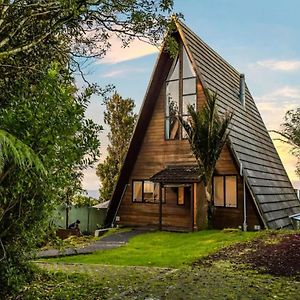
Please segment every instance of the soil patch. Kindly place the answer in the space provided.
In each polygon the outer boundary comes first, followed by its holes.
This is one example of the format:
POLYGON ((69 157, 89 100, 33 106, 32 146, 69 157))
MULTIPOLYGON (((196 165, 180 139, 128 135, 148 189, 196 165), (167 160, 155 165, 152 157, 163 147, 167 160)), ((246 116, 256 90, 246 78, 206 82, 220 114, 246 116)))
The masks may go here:
POLYGON ((194 263, 194 265, 212 265, 213 262, 219 260, 228 260, 233 263, 239 265, 243 264, 247 268, 255 269, 261 272, 268 273, 277 276, 294 276, 300 281, 300 234, 287 234, 273 233, 265 237, 244 243, 240 243, 224 248, 216 253, 194 263))

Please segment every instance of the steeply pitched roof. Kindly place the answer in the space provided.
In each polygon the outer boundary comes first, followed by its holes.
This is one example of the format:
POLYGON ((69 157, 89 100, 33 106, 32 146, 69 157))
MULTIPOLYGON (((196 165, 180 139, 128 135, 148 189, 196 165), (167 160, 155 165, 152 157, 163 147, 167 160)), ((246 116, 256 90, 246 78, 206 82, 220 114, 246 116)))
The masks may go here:
MULTIPOLYGON (((177 28, 203 87, 218 92, 218 109, 221 114, 230 109, 234 111, 232 126, 229 138, 230 146, 238 164, 242 163, 246 182, 261 216, 266 227, 274 229, 293 227, 288 216, 300 212, 300 203, 295 193, 280 159, 251 95, 246 85, 246 104, 244 108, 239 99, 240 73, 237 71, 182 23, 177 21, 177 28)), ((159 90, 165 80, 173 59, 166 53, 162 51, 153 72, 135 130, 117 183, 109 206, 105 223, 109 225, 112 223, 126 188, 136 155, 142 143, 140 137, 147 128, 159 90)))
POLYGON ((230 110, 234 110, 234 115, 232 123, 232 127, 229 138, 232 151, 236 158, 238 163, 242 163, 243 169, 247 184, 258 208, 266 227, 275 229, 291 227, 291 222, 288 216, 296 213, 300 213, 300 203, 289 180, 286 172, 250 93, 246 85, 246 104, 244 108, 239 99, 240 73, 237 71, 182 23, 178 22, 178 30, 183 41, 195 65, 197 73, 205 88, 218 93, 218 108, 220 113, 230 110))
POLYGON ((200 181, 199 178, 199 168, 196 166, 170 166, 160 171, 151 177, 150 180, 154 182, 169 183, 190 183, 200 181))

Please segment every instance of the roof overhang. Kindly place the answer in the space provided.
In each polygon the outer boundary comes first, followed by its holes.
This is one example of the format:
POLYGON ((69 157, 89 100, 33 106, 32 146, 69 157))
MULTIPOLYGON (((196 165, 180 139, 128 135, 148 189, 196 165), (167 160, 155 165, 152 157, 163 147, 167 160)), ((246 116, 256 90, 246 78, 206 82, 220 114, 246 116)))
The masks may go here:
POLYGON ((153 175, 150 179, 152 182, 165 183, 186 183, 199 182, 201 181, 199 173, 199 168, 196 166, 171 166, 164 169, 153 175))

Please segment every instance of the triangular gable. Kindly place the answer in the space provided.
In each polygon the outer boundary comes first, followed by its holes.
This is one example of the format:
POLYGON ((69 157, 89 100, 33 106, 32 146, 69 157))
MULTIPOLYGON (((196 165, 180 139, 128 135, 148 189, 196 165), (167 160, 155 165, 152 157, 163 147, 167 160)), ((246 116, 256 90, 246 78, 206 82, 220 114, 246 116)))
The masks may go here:
POLYGON ((148 125, 154 108, 155 102, 158 97, 159 92, 167 77, 168 73, 173 61, 173 59, 162 49, 159 55, 150 80, 139 115, 129 147, 122 166, 119 177, 114 190, 108 209, 104 225, 109 226, 113 223, 119 208, 123 196, 126 190, 128 181, 135 162, 136 156, 141 146, 143 135, 148 125))
MULTIPOLYGON (((230 108, 235 112, 230 137, 230 146, 238 164, 242 163, 247 184, 266 227, 275 229, 291 227, 289 216, 300 212, 300 203, 296 196, 275 148, 249 91, 246 86, 246 105, 244 109, 239 100, 239 94, 240 74, 192 32, 181 22, 177 22, 177 28, 191 62, 204 88, 218 92, 219 98, 218 108, 221 113, 230 108)), ((109 225, 113 223, 132 170, 136 156, 141 146, 143 133, 148 126, 158 94, 165 81, 173 61, 167 53, 162 51, 159 56, 150 81, 128 151, 108 209, 105 225, 109 225)))
POLYGON ((253 99, 246 85, 246 98, 245 108, 239 100, 240 77, 240 73, 237 71, 183 24, 178 22, 177 27, 184 44, 188 50, 192 62, 196 65, 196 69, 203 86, 214 92, 218 92, 218 109, 221 114, 229 109, 234 111, 234 115, 232 123, 232 128, 229 137, 231 149, 239 165, 242 164, 247 185, 254 199, 266 227, 275 229, 292 227, 289 216, 300 212, 300 203, 296 195, 281 161, 253 99))

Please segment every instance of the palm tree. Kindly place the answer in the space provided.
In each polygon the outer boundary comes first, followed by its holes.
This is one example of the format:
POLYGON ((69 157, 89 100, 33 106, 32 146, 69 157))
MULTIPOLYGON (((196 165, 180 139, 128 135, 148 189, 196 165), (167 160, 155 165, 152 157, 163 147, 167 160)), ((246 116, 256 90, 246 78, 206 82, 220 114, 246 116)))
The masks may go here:
POLYGON ((206 103, 200 110, 196 111, 192 105, 188 106, 188 111, 190 116, 187 121, 182 118, 179 118, 181 123, 187 134, 191 149, 196 159, 199 169, 199 174, 204 186, 206 201, 204 199, 204 206, 203 210, 206 215, 205 220, 206 226, 211 225, 214 208, 212 200, 212 181, 213 175, 217 161, 226 142, 229 132, 228 130, 233 114, 232 112, 225 112, 222 117, 217 114, 217 93, 212 93, 206 89, 205 93, 206 97, 206 103))

